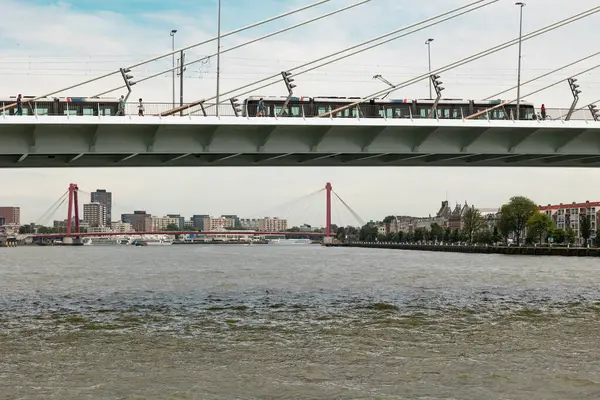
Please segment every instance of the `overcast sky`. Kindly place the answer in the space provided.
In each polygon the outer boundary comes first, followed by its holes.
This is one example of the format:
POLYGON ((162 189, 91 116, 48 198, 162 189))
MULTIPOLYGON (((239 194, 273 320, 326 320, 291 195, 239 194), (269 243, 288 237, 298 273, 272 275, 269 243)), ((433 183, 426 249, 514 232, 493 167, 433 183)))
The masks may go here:
MULTIPOLYGON (((597 187, 600 171, 591 169, 443 168, 211 168, 0 170, 0 205, 21 205, 24 223, 42 215, 73 181, 88 192, 101 187, 113 192, 114 215, 142 208, 153 214, 237 214, 245 218, 278 214, 296 223, 323 224, 325 199, 322 193, 304 202, 282 205, 322 188, 328 180, 364 220, 380 219, 387 215, 426 215, 436 212, 442 199, 472 203, 481 208, 496 208, 513 195, 525 195, 542 204, 600 199, 597 187)), ((0 96, 35 95, 64 87, 171 50, 170 29, 177 29, 176 47, 196 43, 216 35, 216 0, 121 0, 87 1, 2 0, 2 16, 0 26, 0 96)), ((518 36, 519 10, 512 1, 501 0, 494 5, 297 78, 296 95, 362 96, 386 87, 371 76, 378 74, 397 84, 428 71, 426 38, 435 38, 431 48, 433 68, 445 65, 518 36)), ((221 90, 229 90, 469 2, 465 0, 373 0, 367 4, 324 20, 221 56, 221 90)), ((597 37, 589 38, 600 22, 600 14, 523 43, 523 82, 597 51, 597 37)), ((517 46, 443 74, 446 98, 481 99, 517 84, 517 46)), ((307 4, 310 0, 280 1, 222 0, 222 32, 228 31, 307 4)), ((524 34, 597 5, 598 0, 529 0, 524 10, 524 34)), ((216 59, 190 66, 185 73, 184 101, 193 101, 216 94, 216 59)), ((222 40, 223 49, 352 3, 352 0, 332 0, 328 4, 222 40)), ((143 97, 145 101, 168 102, 173 98, 170 73, 134 87, 133 97, 143 97)), ((524 99, 548 107, 568 108, 572 99, 567 83, 524 99)), ((600 63, 597 57, 523 87, 524 95, 600 63)), ((581 76, 581 106, 599 99, 600 69, 581 76)), ((116 77, 65 92, 71 96, 92 96, 122 83, 116 77)), ((427 98, 429 86, 425 81, 392 94, 394 98, 427 98)), ((170 57, 135 70, 136 79, 172 66, 170 57)), ((187 52, 186 60, 198 59, 216 52, 216 42, 187 52)), ((336 203, 333 218, 336 223, 355 223, 336 203)), ((256 93, 262 95, 284 95, 283 83, 256 93)), ((504 97, 516 98, 514 91, 504 97)))

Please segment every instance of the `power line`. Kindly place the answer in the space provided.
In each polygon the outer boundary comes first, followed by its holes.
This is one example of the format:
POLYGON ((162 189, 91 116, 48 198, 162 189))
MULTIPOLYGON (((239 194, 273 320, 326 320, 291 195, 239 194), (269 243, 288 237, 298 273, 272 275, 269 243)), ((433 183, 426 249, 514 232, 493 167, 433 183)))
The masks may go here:
MULTIPOLYGON (((600 51, 593 54, 563 66, 547 73, 539 76, 535 78, 522 83, 521 85, 525 85, 543 78, 562 70, 579 63, 594 57, 600 54, 600 51)), ((508 92, 514 90, 518 86, 514 86, 509 89, 492 95, 483 100, 488 100, 497 96, 508 92)))
MULTIPOLYGON (((320 20, 348 10, 367 3, 373 0, 362 0, 362 1, 322 15, 277 31, 264 35, 260 37, 243 43, 221 51, 220 54, 226 53, 271 37, 278 35, 297 28, 320 20)), ((170 68, 153 75, 137 80, 136 83, 140 83, 153 78, 180 68, 179 66, 174 68, 170 68)), ((217 55, 217 53, 183 64, 185 67, 192 65, 217 55)), ((109 93, 127 87, 126 85, 121 85, 121 86, 108 90, 94 96, 95 98, 109 93)))
MULTIPOLYGON (((512 101, 503 102, 498 105, 476 113, 470 115, 465 119, 471 119, 495 109, 514 102, 518 100, 516 99, 510 100, 512 101)), ((533 95, 548 89, 564 82, 564 78, 560 80, 555 82, 542 88, 523 96, 520 97, 524 98, 533 95)), ((600 67, 600 64, 576 74, 572 75, 572 77, 575 77, 591 71, 600 67)))
POLYGON ((596 6, 586 11, 560 21, 554 23, 543 28, 523 36, 522 39, 517 38, 463 59, 445 66, 426 74, 421 75, 408 81, 395 85, 390 88, 379 91, 365 97, 360 100, 317 116, 318 117, 328 116, 363 103, 379 96, 391 93, 399 89, 406 87, 423 80, 429 78, 429 76, 439 74, 487 56, 517 44, 521 40, 525 41, 554 30, 594 14, 600 11, 600 6, 596 6))

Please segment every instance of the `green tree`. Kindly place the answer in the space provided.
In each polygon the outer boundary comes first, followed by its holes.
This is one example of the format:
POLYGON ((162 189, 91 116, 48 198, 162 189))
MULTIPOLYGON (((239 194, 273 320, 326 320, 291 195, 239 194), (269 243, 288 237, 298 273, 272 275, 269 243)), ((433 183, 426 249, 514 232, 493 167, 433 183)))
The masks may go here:
POLYGON ((520 239, 528 221, 534 215, 537 210, 536 204, 531 200, 522 196, 515 196, 510 199, 509 203, 502 206, 501 211, 501 225, 503 229, 508 230, 513 233, 517 244, 520 244, 520 239))
POLYGON ((547 237, 548 233, 552 230, 554 223, 553 219, 548 214, 537 211, 529 218, 526 225, 528 232, 529 237, 539 239, 539 243, 542 244, 543 242, 543 238, 547 237))
POLYGON ((343 227, 339 227, 336 232, 336 238, 341 242, 343 242, 345 238, 346 234, 345 228, 343 227))
POLYGON ((416 228, 414 234, 414 240, 418 242, 418 241, 422 241, 426 239, 427 234, 427 230, 423 228, 416 228))
POLYGON ((552 234, 554 243, 560 244, 565 243, 566 239, 566 235, 564 230, 562 229, 556 228, 558 229, 553 229, 552 234))
POLYGON ((430 227, 430 232, 431 240, 436 241, 440 241, 444 240, 444 229, 437 223, 432 223, 430 227))
POLYGON ((396 233, 397 238, 396 241, 399 242, 403 242, 407 239, 406 238, 405 232, 401 231, 400 231, 396 233))
POLYGON ((396 220, 396 217, 392 216, 388 216, 384 218, 383 221, 384 224, 390 224, 396 220))
POLYGON ((448 227, 447 227, 444 232, 443 241, 447 243, 448 242, 450 242, 451 238, 451 233, 452 235, 451 229, 448 227))
POLYGON ((477 243, 490 245, 494 243, 492 231, 488 229, 484 229, 477 232, 474 236, 475 242, 477 243))
POLYGON ((591 218, 589 215, 585 214, 581 214, 580 217, 580 226, 579 231, 581 236, 584 240, 586 247, 592 234, 592 229, 591 218))
POLYGON ((463 228, 466 238, 468 242, 473 242, 474 235, 484 228, 484 220, 479 210, 471 206, 465 213, 462 218, 463 228))
POLYGON ((575 233, 574 230, 569 227, 565 230, 565 239, 568 244, 573 244, 576 242, 577 238, 575 233))
POLYGON ((495 244, 501 241, 502 238, 498 228, 497 226, 494 226, 492 233, 492 243, 495 244))
POLYGON ((168 224, 166 228, 166 231, 173 232, 179 231, 180 228, 179 227, 177 224, 168 224))
POLYGON ((359 241, 373 242, 377 239, 378 235, 378 228, 373 224, 367 224, 360 229, 359 234, 359 241))
POLYGON ((460 233, 458 229, 454 229, 451 234, 450 238, 450 242, 455 243, 459 242, 461 238, 460 237, 460 233))

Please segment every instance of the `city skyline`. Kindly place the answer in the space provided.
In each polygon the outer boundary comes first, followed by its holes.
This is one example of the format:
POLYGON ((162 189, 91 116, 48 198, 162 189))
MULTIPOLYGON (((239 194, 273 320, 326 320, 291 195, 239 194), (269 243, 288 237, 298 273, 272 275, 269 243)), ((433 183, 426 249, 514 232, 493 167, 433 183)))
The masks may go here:
MULTIPOLYGON (((114 209, 114 215, 143 208, 162 215, 177 212, 187 216, 196 213, 252 215, 320 188, 328 179, 364 220, 381 218, 389 210, 403 210, 412 215, 427 215, 447 193, 450 202, 467 200, 486 209, 501 204, 514 194, 527 196, 542 204, 596 198, 593 182, 600 177, 597 170, 492 168, 220 168, 130 169, 0 170, 0 179, 6 189, 0 195, 0 204, 19 205, 23 211, 22 220, 36 219, 57 199, 68 182, 78 182, 82 188, 106 187, 119 196, 118 202, 132 207, 114 209)), ((24 3, 8 0, 3 3, 4 12, 13 16, 0 27, 1 85, 4 96, 46 93, 170 50, 170 29, 177 29, 176 48, 215 36, 215 2, 196 4, 185 0, 144 2, 142 10, 139 2, 54 2, 38 0, 24 3), (70 41, 55 40, 66 35, 62 26, 68 26, 70 41), (21 29, 26 20, 34 28, 21 29), (46 15, 56 15, 56 21, 48 21, 46 15)), ((386 87, 372 76, 379 74, 396 84, 428 71, 426 38, 436 38, 431 45, 432 67, 442 66, 518 36, 519 12, 512 2, 499 3, 295 79, 298 95, 358 96, 386 87)), ((389 0, 374 0, 368 4, 289 33, 225 54, 220 60, 223 92, 384 33, 467 3, 459 0, 410 4, 389 0), (323 40, 323 32, 333 32, 334 39, 323 40)), ((517 46, 442 75, 447 97, 479 99, 516 85, 517 46)), ((522 81, 526 81, 591 53, 585 41, 570 40, 594 29, 597 15, 523 43, 522 81)), ((571 2, 554 0, 528 3, 524 11, 524 32, 529 32, 597 5, 595 0, 571 2)), ((223 2, 223 32, 305 5, 308 1, 286 3, 267 1, 264 8, 233 0, 223 2)), ((563 78, 566 83, 524 100, 552 107, 568 107, 572 100, 565 78, 598 62, 593 59, 523 87, 523 95, 563 78)), ((185 87, 184 100, 189 102, 215 93, 215 59, 189 67, 184 77, 185 87)), ((317 8, 223 40, 223 49, 349 4, 348 1, 335 0, 317 8)), ((145 101, 171 102, 171 74, 134 86, 133 98, 143 97, 145 101)), ((597 71, 580 76, 581 94, 580 106, 595 100, 600 87, 597 71)), ((391 98, 421 98, 429 96, 427 80, 392 94, 391 98)), ((113 81, 79 88, 70 95, 94 95, 121 82, 113 81)), ((139 78, 171 65, 170 57, 135 73, 139 78)), ((185 58, 193 59, 212 54, 217 46, 213 43, 191 51, 185 58)), ((284 83, 264 90, 259 94, 284 94, 284 83)), ((514 98, 514 91, 505 96, 514 98)))

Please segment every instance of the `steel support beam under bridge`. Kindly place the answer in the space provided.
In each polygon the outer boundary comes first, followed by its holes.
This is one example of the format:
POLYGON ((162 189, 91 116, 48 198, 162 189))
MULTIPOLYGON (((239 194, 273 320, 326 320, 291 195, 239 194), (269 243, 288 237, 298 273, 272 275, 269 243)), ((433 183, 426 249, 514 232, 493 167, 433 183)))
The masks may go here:
POLYGON ((545 167, 600 167, 600 123, 592 121, 498 121, 481 120, 293 118, 191 117, 157 117, 7 116, 0 119, 0 168, 121 167, 266 166, 331 167, 352 166, 380 166, 545 167))

